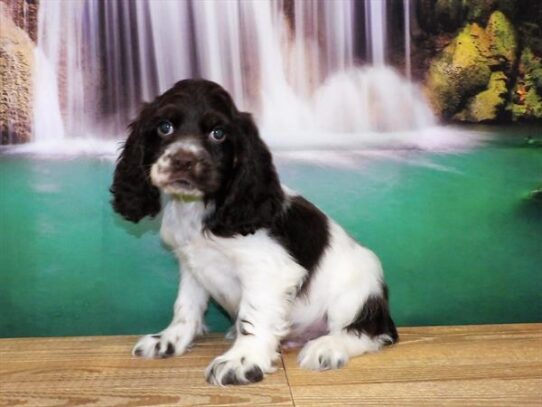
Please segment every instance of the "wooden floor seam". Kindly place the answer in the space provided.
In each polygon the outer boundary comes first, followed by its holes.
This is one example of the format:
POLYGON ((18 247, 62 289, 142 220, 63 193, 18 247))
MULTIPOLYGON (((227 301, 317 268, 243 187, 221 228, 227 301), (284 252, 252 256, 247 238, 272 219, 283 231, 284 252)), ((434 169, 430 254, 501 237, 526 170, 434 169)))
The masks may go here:
POLYGON ((391 406, 432 406, 436 405, 479 406, 505 406, 542 405, 542 323, 526 324, 399 328, 401 342, 380 352, 353 358, 343 369, 320 372, 302 370, 297 363, 297 351, 282 352, 277 372, 266 376, 263 382, 247 386, 218 387, 207 385, 202 372, 213 358, 227 350, 230 345, 221 335, 215 334, 202 338, 189 353, 175 358, 156 360, 145 360, 130 356, 130 350, 137 338, 132 336, 0 339, 0 406, 197 406, 363 406, 368 405, 391 406))
POLYGON ((281 353, 280 359, 281 357, 281 362, 284 369, 284 372, 286 381, 289 391, 292 403, 292 406, 296 407, 296 405, 292 390, 289 379, 288 375, 288 371, 285 364, 283 355, 281 353))

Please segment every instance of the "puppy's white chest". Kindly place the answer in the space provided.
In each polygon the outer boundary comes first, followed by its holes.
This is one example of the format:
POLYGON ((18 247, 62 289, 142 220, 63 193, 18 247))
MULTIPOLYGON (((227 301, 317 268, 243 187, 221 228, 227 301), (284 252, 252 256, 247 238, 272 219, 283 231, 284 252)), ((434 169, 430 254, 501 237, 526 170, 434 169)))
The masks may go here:
POLYGON ((183 203, 175 201, 172 201, 167 204, 164 212, 160 234, 164 242, 168 245, 175 251, 191 243, 196 239, 201 238, 203 223, 203 218, 205 214, 205 208, 202 202, 183 203))
POLYGON ((181 262, 182 270, 189 270, 216 301, 232 315, 236 315, 241 294, 239 279, 235 272, 233 261, 219 245, 220 238, 210 239, 202 233, 203 221, 205 214, 205 208, 201 202, 183 203, 172 201, 166 206, 161 231, 161 236, 165 243, 171 247, 181 262))

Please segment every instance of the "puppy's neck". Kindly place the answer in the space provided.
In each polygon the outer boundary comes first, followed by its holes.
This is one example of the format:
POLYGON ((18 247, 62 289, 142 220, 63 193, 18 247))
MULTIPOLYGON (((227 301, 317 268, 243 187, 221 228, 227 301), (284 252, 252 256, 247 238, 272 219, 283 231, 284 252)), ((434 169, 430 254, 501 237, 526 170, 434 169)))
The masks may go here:
POLYGON ((181 203, 185 203, 200 202, 203 200, 203 197, 199 196, 188 195, 180 194, 172 194, 171 197, 172 199, 181 203))
POLYGON ((178 199, 170 194, 168 202, 168 206, 177 214, 182 214, 182 216, 186 216, 192 219, 198 219, 202 222, 205 217, 211 212, 213 211, 215 207, 214 202, 206 202, 201 198, 191 197, 187 197, 190 199, 178 199))

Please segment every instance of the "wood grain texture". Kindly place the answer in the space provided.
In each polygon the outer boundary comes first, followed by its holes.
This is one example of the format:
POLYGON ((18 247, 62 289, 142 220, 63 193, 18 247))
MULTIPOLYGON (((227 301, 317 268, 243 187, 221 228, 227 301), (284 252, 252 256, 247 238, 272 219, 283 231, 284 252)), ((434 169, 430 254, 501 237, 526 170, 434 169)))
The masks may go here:
POLYGON ((297 367, 296 353, 288 353, 282 356, 296 406, 355 405, 460 405, 464 406, 487 405, 542 405, 542 324, 520 324, 513 325, 407 328, 400 329, 400 343, 379 353, 361 356, 350 361, 346 368, 328 372, 308 372, 297 367))
POLYGON ((312 406, 337 405, 466 405, 542 405, 542 324, 519 324, 457 327, 400 328, 401 342, 382 352, 355 358, 343 369, 325 372, 311 372, 298 368, 296 360, 297 352, 286 352, 277 372, 268 376, 261 384, 220 388, 207 385, 202 372, 210 361, 230 346, 221 336, 213 335, 200 340, 191 352, 178 358, 159 360, 143 360, 129 356, 136 337, 89 337, 67 338, 0 339, 0 406, 157 406, 161 405, 244 406, 281 405, 312 406))
POLYGON ((22 339, 0 339, 0 406, 146 406, 238 406, 293 405, 282 364, 277 372, 269 377, 260 385, 240 387, 220 388, 208 385, 204 379, 203 372, 208 363, 227 349, 229 344, 217 335, 200 340, 193 350, 182 357, 158 360, 145 360, 129 355, 137 337, 101 337, 22 339))

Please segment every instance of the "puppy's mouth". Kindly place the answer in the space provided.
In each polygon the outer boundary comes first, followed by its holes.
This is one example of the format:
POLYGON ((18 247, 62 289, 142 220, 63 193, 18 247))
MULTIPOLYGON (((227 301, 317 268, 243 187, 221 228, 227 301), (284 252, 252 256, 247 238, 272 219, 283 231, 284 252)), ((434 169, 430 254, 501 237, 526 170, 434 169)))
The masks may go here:
POLYGON ((173 178, 167 181, 162 188, 163 191, 173 196, 184 200, 187 198, 194 199, 198 199, 202 197, 203 193, 196 185, 193 181, 184 177, 179 178, 173 178))
POLYGON ((204 192, 201 185, 197 180, 193 178, 193 175, 185 171, 173 171, 166 165, 156 163, 151 167, 150 176, 152 184, 157 187, 165 193, 181 199, 188 198, 195 199, 203 198, 204 192))
POLYGON ((174 188, 181 189, 188 191, 195 190, 196 188, 193 182, 185 178, 178 178, 176 179, 170 180, 166 185, 166 186, 174 188))

